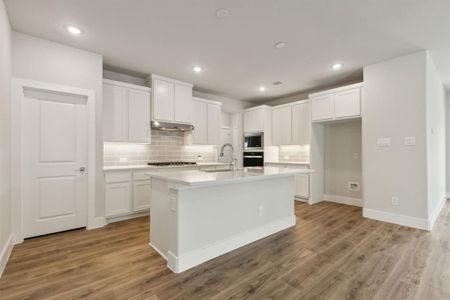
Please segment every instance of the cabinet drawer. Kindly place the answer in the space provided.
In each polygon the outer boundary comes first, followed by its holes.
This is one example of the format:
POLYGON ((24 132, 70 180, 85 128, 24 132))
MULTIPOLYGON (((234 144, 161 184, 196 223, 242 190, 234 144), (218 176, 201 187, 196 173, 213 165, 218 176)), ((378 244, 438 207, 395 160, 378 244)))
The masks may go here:
MULTIPOLYGON (((133 176, 135 181, 138 180, 150 180, 150 176, 144 174, 148 172, 149 171, 144 171, 146 172, 134 172, 133 176)), ((154 172, 153 170, 150 172, 154 172)))
POLYGON ((107 172, 109 173, 105 173, 105 183, 126 182, 132 181, 131 180, 131 172, 107 172))

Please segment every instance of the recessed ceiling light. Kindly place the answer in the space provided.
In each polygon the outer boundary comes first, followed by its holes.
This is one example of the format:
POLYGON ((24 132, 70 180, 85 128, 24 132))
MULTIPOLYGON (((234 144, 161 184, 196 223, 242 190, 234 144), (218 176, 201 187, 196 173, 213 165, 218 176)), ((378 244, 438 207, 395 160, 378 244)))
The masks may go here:
POLYGON ((80 35, 82 33, 81 29, 78 29, 80 28, 74 26, 68 25, 69 26, 65 26, 65 29, 70 33, 74 35, 80 35))
POLYGON ((277 49, 281 49, 285 47, 286 47, 286 43, 284 42, 278 41, 280 42, 276 42, 274 45, 274 48, 277 49))
POLYGON ((263 86, 260 86, 259 89, 259 91, 263 92, 267 89, 263 86))
POLYGON ((194 72, 199 73, 203 70, 201 66, 194 66, 193 69, 194 72))
POLYGON ((230 15, 230 11, 228 9, 224 8, 220 8, 216 10, 215 14, 217 18, 222 19, 226 18, 230 15))
POLYGON ((341 63, 336 63, 332 65, 332 69, 334 70, 338 70, 342 68, 343 66, 343 64, 341 63))

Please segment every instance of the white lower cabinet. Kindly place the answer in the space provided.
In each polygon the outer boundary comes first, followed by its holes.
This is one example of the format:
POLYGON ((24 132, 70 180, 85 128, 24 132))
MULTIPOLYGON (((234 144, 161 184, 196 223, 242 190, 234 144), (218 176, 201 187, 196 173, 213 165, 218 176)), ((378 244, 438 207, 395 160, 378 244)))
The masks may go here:
MULTIPOLYGON (((295 195, 296 198, 307 199, 309 198, 309 174, 299 174, 295 176, 295 185, 294 189, 295 195)), ((302 165, 288 164, 281 162, 280 163, 276 162, 267 162, 264 166, 268 166, 284 168, 305 169, 309 169, 309 165, 302 165)))
POLYGON ((137 212, 150 209, 151 185, 151 180, 143 174, 145 172, 119 171, 105 172, 105 216, 110 217, 129 214, 133 212, 137 212))
POLYGON ((151 179, 147 177, 144 173, 140 172, 134 172, 133 179, 134 177, 133 196, 133 211, 139 211, 146 210, 150 209, 151 197, 151 179))
POLYGON ((121 215, 125 214, 130 213, 131 209, 130 203, 131 197, 131 182, 120 182, 116 183, 105 183, 105 216, 112 216, 121 215))

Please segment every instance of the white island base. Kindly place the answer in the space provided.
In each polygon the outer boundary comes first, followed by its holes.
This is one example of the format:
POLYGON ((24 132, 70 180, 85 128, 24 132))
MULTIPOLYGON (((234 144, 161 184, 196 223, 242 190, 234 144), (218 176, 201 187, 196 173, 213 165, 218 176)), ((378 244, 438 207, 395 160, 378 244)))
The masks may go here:
POLYGON ((295 225, 296 220, 294 210, 294 176, 303 170, 289 170, 270 167, 256 173, 247 170, 221 173, 207 173, 199 171, 186 171, 175 174, 163 173, 147 174, 152 177, 152 196, 150 226, 150 245, 167 260, 168 267, 174 272, 179 273, 233 250, 295 225))

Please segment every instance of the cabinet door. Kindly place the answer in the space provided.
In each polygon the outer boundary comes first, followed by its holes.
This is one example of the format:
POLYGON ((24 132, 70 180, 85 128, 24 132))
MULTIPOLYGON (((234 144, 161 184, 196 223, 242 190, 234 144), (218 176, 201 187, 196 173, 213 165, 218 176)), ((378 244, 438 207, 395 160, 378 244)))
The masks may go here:
POLYGON ((290 145, 292 140, 291 141, 292 127, 292 113, 291 106, 286 106, 282 107, 277 107, 272 110, 272 145, 290 145))
POLYGON ((327 94, 329 95, 325 95, 317 97, 312 98, 310 102, 311 102, 312 107, 311 109, 312 121, 328 120, 332 120, 333 118, 334 113, 333 100, 333 94, 327 94))
POLYGON ((311 126, 309 104, 308 102, 304 103, 296 104, 292 106, 292 144, 297 145, 304 145, 310 143, 310 128, 311 126))
POLYGON ((153 116, 153 120, 168 121, 174 121, 174 83, 158 79, 154 79, 152 82, 152 102, 153 116))
POLYGON ((122 142, 128 141, 128 88, 108 84, 103 84, 103 133, 105 141, 122 142))
POLYGON ((244 132, 260 132, 264 131, 264 127, 263 112, 261 109, 253 109, 255 110, 245 111, 243 115, 244 121, 243 119, 244 127, 244 132))
POLYGON ((130 182, 122 182, 118 183, 109 183, 105 184, 105 216, 112 216, 124 214, 131 212, 130 203, 131 197, 130 182))
POLYGON ((150 94, 144 91, 129 89, 129 142, 145 142, 149 143, 151 138, 150 115, 150 94))
POLYGON ((305 198, 309 198, 309 175, 305 174, 302 174, 295 176, 295 195, 298 197, 305 198))
POLYGON ((191 124, 192 122, 192 87, 187 85, 179 84, 175 84, 175 108, 174 117, 176 122, 182 123, 186 123, 191 124))
POLYGON ((207 104, 204 102, 193 100, 192 103, 192 117, 193 117, 192 121, 194 128, 192 132, 192 144, 207 144, 207 104))
POLYGON ((140 180, 138 181, 134 181, 133 205, 133 210, 135 211, 146 210, 150 208, 151 188, 151 180, 140 180))
POLYGON ((220 105, 212 104, 207 104, 207 144, 212 145, 218 145, 220 142, 220 134, 221 114, 221 107, 220 105))
POLYGON ((360 88, 356 88, 354 89, 348 90, 336 93, 335 96, 335 118, 342 118, 355 117, 360 116, 361 112, 360 103, 361 95, 360 88))

